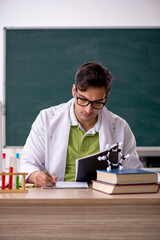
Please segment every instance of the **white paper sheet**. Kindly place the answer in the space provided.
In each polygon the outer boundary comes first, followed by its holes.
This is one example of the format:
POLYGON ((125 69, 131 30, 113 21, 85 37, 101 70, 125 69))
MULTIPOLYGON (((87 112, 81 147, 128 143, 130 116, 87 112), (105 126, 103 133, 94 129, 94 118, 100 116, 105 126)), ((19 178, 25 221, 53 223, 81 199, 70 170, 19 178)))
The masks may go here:
POLYGON ((66 182, 62 181, 58 181, 55 186, 51 187, 41 187, 44 189, 62 189, 69 188, 67 189, 78 188, 88 188, 88 186, 87 182, 70 182, 64 181, 66 182))

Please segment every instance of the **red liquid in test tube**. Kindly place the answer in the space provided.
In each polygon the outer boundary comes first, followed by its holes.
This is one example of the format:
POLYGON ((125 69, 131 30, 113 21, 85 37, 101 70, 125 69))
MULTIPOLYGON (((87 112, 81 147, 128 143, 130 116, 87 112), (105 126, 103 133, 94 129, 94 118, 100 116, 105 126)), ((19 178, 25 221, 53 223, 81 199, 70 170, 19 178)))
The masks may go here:
MULTIPOLYGON (((13 176, 11 174, 9 177, 9 189, 12 189, 13 183, 13 176)), ((13 173, 13 167, 10 167, 9 172, 12 173, 13 173)))
MULTIPOLYGON (((2 173, 6 171, 6 155, 4 152, 2 155, 2 173)), ((2 189, 5 189, 5 175, 2 175, 2 189)))
POLYGON ((5 189, 5 175, 2 175, 2 189, 5 189))
MULTIPOLYGON (((13 169, 14 159, 14 155, 11 155, 10 158, 10 164, 9 173, 13 173, 13 169)), ((9 189, 12 189, 13 183, 13 176, 11 175, 9 175, 9 189)))

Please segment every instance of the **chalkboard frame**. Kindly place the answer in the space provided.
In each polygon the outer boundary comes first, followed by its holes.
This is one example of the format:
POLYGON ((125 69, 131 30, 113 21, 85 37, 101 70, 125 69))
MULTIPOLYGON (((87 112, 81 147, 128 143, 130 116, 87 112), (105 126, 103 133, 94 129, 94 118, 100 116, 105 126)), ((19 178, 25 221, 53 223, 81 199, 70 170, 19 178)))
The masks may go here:
MULTIPOLYGON (((9 30, 43 30, 45 29, 50 30, 61 29, 65 29, 63 28, 5 28, 4 31, 4 45, 6 48, 6 31, 9 30)), ((6 120, 6 110, 5 113, 4 120, 3 137, 3 143, 4 147, 9 146, 15 147, 13 146, 15 145, 7 145, 6 138, 6 127, 7 129, 6 120)), ((72 28, 68 27, 70 28, 64 28, 70 30, 70 29, 74 30, 74 29, 78 30, 79 29, 103 29, 105 30, 116 29, 114 30, 118 29, 118 30, 120 29, 125 30, 123 29, 128 29, 128 28, 83 28, 85 27, 81 28, 72 28)), ((4 97, 4 104, 6 107, 6 70, 5 72, 6 66, 4 66, 4 94, 5 92, 4 97)), ((4 62, 5 64, 6 53, 5 51, 4 58, 4 62)), ((145 28, 138 28, 139 29, 147 29, 145 28)), ((160 30, 159 28, 153 28, 156 29, 160 30)), ((133 29, 137 29, 137 28, 133 28, 133 29)), ((130 29, 132 28, 129 28, 129 30, 130 29)), ((139 145, 142 146, 144 145, 139 145)), ((17 146, 16 144, 15 146, 17 146)), ((157 145, 156 146, 157 148, 157 145)))

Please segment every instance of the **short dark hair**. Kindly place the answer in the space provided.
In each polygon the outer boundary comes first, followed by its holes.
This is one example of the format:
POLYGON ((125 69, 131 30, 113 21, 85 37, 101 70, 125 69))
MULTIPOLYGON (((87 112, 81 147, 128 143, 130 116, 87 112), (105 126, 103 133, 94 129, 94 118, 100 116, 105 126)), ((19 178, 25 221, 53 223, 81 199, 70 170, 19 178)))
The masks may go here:
POLYGON ((106 94, 108 95, 109 91, 110 92, 112 85, 114 79, 112 74, 111 73, 107 68, 100 64, 96 62, 88 62, 84 64, 78 69, 78 70, 75 77, 75 82, 76 88, 78 88, 82 91, 86 91, 88 87, 92 86, 93 87, 105 87, 106 89, 106 94))

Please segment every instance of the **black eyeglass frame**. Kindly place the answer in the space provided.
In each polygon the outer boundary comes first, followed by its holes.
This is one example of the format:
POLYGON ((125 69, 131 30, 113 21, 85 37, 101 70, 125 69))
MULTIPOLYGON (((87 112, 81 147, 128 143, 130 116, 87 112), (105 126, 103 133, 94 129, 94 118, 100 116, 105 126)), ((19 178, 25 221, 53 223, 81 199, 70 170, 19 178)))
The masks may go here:
MULTIPOLYGON (((89 105, 90 104, 91 104, 92 108, 97 110, 101 110, 104 106, 106 104, 106 100, 105 102, 95 101, 91 101, 86 98, 82 98, 77 96, 77 89, 76 87, 75 94, 77 100, 77 104, 80 106, 85 107, 89 105), (83 105, 78 103, 78 99, 82 99, 88 101, 87 104, 83 105), (103 105, 99 108, 94 107, 93 104, 96 103, 102 104, 103 105)), ((105 96, 104 99, 100 99, 103 100, 105 100, 107 96, 105 96)))

